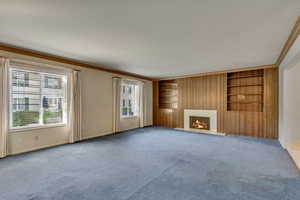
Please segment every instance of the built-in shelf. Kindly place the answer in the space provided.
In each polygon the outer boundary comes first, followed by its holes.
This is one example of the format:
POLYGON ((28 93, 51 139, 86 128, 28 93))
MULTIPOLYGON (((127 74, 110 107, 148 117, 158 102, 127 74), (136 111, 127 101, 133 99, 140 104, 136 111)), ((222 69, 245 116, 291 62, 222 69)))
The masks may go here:
POLYGON ((168 80, 166 81, 160 81, 159 84, 159 108, 168 109, 173 109, 177 108, 178 100, 178 95, 177 82, 173 80, 168 80))
POLYGON ((230 101, 226 103, 232 104, 230 103, 236 104, 262 104, 262 102, 255 102, 257 101, 249 102, 244 102, 232 101, 230 101))
POLYGON ((177 88, 162 88, 164 87, 160 88, 160 91, 165 92, 170 92, 171 90, 171 92, 175 90, 177 90, 177 88))
POLYGON ((250 70, 252 71, 235 72, 227 74, 227 111, 240 111, 259 112, 263 112, 263 108, 264 86, 264 70, 250 70))
POLYGON ((177 101, 161 101, 160 99, 161 104, 175 104, 176 103, 177 105, 177 101))
POLYGON ((163 95, 165 96, 160 98, 160 99, 167 98, 177 98, 177 95, 163 95))
POLYGON ((263 84, 246 84, 244 85, 231 85, 227 86, 230 88, 231 87, 244 87, 257 86, 263 86, 263 84))
POLYGON ((226 96, 253 96, 260 95, 258 96, 262 95, 260 93, 256 94, 245 94, 239 93, 241 94, 229 94, 226 96))
POLYGON ((228 77, 228 80, 235 79, 252 78, 250 77, 263 77, 263 75, 261 74, 251 74, 253 75, 240 76, 232 77, 228 77))
POLYGON ((175 104, 167 104, 161 103, 159 106, 159 108, 164 109, 176 109, 177 107, 177 105, 175 104))

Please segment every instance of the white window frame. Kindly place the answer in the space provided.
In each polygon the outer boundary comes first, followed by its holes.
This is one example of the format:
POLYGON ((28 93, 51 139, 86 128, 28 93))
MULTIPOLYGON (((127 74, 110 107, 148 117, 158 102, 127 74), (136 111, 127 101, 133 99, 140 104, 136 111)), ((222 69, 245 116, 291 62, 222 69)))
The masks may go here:
MULTIPOLYGON (((124 81, 121 82, 120 97, 120 114, 121 118, 134 118, 139 116, 139 108, 138 85, 134 82, 124 80, 124 81), (132 109, 134 114, 133 115, 129 115, 129 110, 127 111, 127 115, 123 115, 123 109, 122 111, 123 105, 123 100, 125 100, 125 106, 131 99, 132 109), (126 88, 125 91, 125 96, 123 93, 123 89, 124 85, 126 87, 131 86, 133 89, 134 90, 133 95, 128 95, 130 94, 126 93, 126 88)), ((128 109, 128 105, 126 106, 128 109)))
MULTIPOLYGON (((68 84, 68 77, 66 73, 61 73, 49 72, 30 69, 26 69, 26 67, 18 66, 10 66, 9 70, 8 85, 8 97, 9 107, 8 111, 9 119, 9 132, 16 132, 30 130, 47 128, 54 127, 58 127, 67 126, 69 117, 68 114, 68 93, 67 91, 69 87, 68 84), (45 75, 61 77, 63 82, 62 81, 62 86, 64 83, 64 96, 63 115, 63 119, 61 123, 45 124, 43 124, 43 118, 42 99, 43 95, 41 91, 40 94, 40 100, 41 102, 40 107, 39 124, 27 125, 28 126, 18 127, 13 127, 13 123, 12 114, 13 110, 12 105, 13 102, 12 97, 13 97, 12 92, 12 71, 15 70, 34 73, 38 73, 44 76, 40 76, 42 77, 46 76, 45 75)), ((41 78, 41 83, 40 90, 41 90, 44 84, 44 78, 41 78)))

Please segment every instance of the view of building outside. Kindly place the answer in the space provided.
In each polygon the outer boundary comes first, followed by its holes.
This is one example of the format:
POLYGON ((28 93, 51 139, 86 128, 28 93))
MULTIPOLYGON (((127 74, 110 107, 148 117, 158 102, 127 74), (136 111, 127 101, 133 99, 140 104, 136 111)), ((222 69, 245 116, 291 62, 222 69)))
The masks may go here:
POLYGON ((37 125, 60 123, 63 123, 64 114, 65 98, 65 89, 64 76, 60 75, 50 74, 13 69, 11 72, 11 108, 10 112, 11 118, 11 127, 23 127, 37 125))
POLYGON ((133 116, 137 115, 138 111, 138 85, 134 84, 123 83, 122 85, 121 92, 121 116, 124 117, 129 116, 133 116))

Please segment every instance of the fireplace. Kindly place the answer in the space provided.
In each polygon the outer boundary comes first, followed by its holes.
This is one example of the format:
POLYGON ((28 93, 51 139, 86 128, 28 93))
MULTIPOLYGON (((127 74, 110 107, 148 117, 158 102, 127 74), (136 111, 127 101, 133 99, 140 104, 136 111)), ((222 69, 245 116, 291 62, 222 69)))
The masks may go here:
POLYGON ((217 111, 215 110, 204 110, 188 109, 184 109, 184 129, 188 130, 190 129, 194 129, 194 131, 202 131, 200 130, 212 132, 217 132, 217 111), (192 121, 194 121, 194 128, 192 127, 193 125, 192 121))
POLYGON ((209 117, 195 116, 190 116, 189 123, 190 121, 190 128, 197 129, 211 130, 210 129, 210 119, 209 117))

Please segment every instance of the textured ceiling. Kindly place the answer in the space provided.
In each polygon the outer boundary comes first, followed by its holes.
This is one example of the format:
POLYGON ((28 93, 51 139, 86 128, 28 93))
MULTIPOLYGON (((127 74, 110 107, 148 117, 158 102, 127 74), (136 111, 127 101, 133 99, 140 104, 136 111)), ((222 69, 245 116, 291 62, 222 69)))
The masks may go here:
POLYGON ((0 7, 0 42, 16 46, 74 59, 108 68, 130 72, 151 77, 161 77, 183 75, 267 64, 274 64, 300 12, 300 0, 175 0, 84 0, 18 0, 1 0, 0 7))

